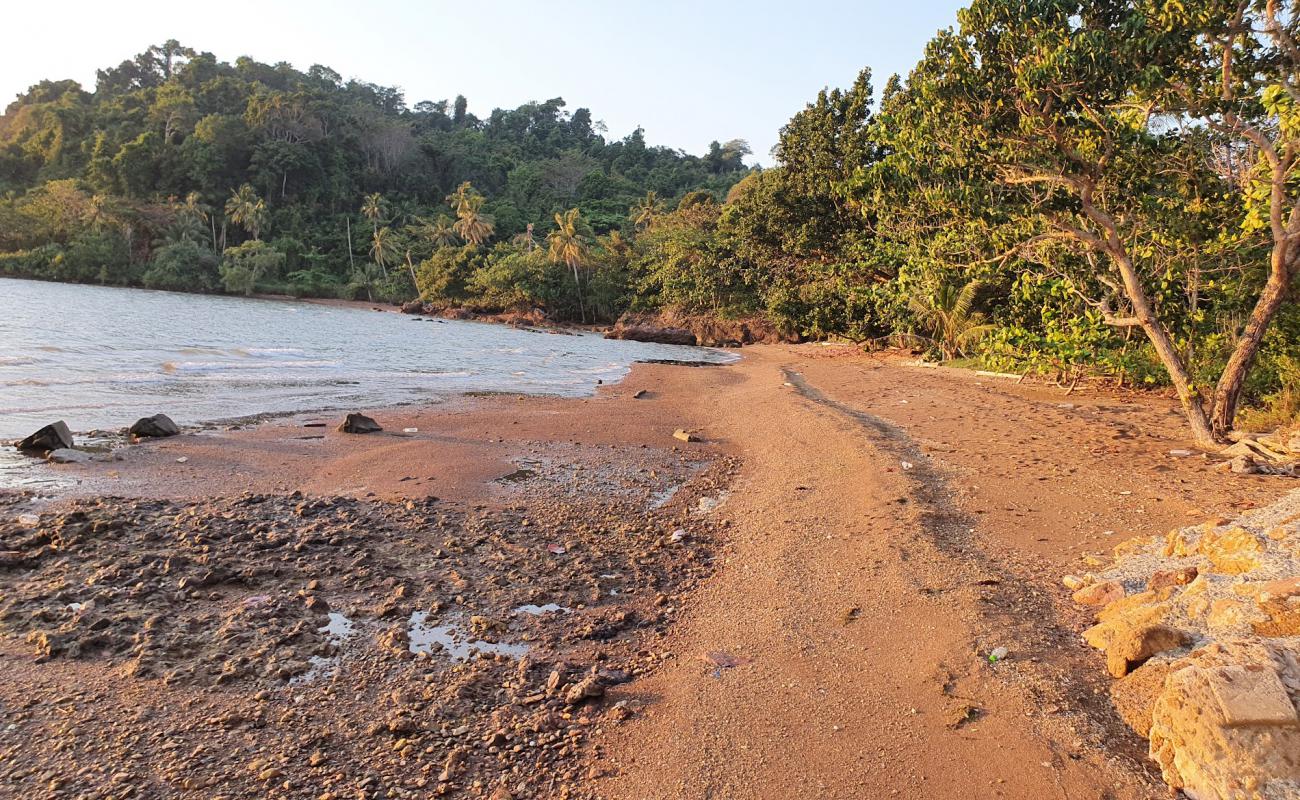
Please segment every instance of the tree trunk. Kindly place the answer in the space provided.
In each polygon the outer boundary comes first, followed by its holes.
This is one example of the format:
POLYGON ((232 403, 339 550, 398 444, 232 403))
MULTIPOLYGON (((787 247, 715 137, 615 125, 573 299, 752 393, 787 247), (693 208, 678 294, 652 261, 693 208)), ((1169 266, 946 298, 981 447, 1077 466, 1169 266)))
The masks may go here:
POLYGON ((1285 243, 1276 243, 1271 254, 1271 270, 1269 278, 1220 377, 1215 390, 1212 423, 1214 436, 1222 438, 1232 429, 1245 380, 1256 358, 1261 341, 1270 323, 1285 301, 1290 287, 1289 257, 1285 243))
POLYGON ((1170 335, 1156 315, 1142 286, 1135 268, 1125 252, 1111 250, 1110 255, 1118 268, 1129 299, 1133 306, 1135 316, 1155 349, 1173 384, 1192 430, 1194 440, 1198 446, 1208 449, 1218 449, 1220 443, 1213 431, 1200 392, 1194 388, 1194 382, 1170 335))
POLYGON ((418 283, 409 250, 406 250, 406 259, 410 273, 414 288, 417 294, 417 300, 421 294, 418 285, 418 283))
POLYGON ((575 287, 580 308, 580 313, 582 324, 586 324, 585 313, 585 308, 583 300, 582 290, 579 278, 578 267, 575 261, 572 266, 575 282, 575 287))

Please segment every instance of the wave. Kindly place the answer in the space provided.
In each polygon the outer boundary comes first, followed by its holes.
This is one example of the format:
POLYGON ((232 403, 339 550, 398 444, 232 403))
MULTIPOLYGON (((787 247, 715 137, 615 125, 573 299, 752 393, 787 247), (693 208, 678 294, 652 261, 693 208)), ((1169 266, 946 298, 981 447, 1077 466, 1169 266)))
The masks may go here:
POLYGON ((233 372, 249 370, 300 368, 321 369, 339 366, 339 362, 331 360, 292 360, 290 361, 257 362, 199 361, 167 361, 161 365, 163 372, 170 374, 188 372, 233 372))

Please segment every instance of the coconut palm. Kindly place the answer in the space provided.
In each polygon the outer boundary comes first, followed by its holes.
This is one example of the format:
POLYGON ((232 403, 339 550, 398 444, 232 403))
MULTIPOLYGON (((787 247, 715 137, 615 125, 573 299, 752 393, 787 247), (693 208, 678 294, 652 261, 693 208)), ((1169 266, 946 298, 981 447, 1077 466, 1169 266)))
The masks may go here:
MULTIPOLYGON (((365 196, 360 211, 363 216, 372 222, 372 240, 378 236, 379 228, 378 222, 384 214, 386 204, 381 194, 373 193, 365 196)), ((380 262, 382 275, 387 276, 386 266, 380 262)))
POLYGON ((655 191, 651 190, 631 209, 631 217, 637 229, 643 229, 649 227, 657 216, 663 211, 663 205, 655 191))
POLYGON ((452 219, 445 214, 441 214, 435 219, 431 221, 426 218, 417 218, 414 228, 418 236, 426 239, 436 248, 448 247, 454 245, 457 240, 457 236, 452 219))
POLYGON ((914 289, 908 300, 909 307, 919 322, 929 333, 929 338, 941 351, 945 359, 953 359, 963 354, 966 348, 975 343, 995 327, 987 323, 985 314, 973 310, 974 302, 979 291, 983 285, 981 281, 972 281, 961 287, 944 284, 932 295, 914 289))
POLYGON ((481 211, 484 200, 481 196, 474 196, 467 199, 457 210, 457 219, 453 226, 453 230, 465 241, 477 247, 491 237, 494 231, 494 222, 492 218, 481 211))
POLYGON ((213 251, 217 250, 217 239, 215 221, 211 206, 202 201, 202 197, 198 192, 192 191, 186 197, 180 209, 183 214, 196 221, 200 227, 207 226, 211 234, 213 251))
POLYGON ((261 231, 266 227, 268 219, 268 211, 265 203, 247 182, 231 195, 225 205, 226 216, 233 222, 241 226, 249 233, 253 240, 259 240, 261 231))
POLYGON ((588 254, 587 244, 583 236, 585 224, 577 207, 566 212, 555 214, 556 228, 548 235, 549 251, 548 255, 552 263, 562 263, 569 267, 573 273, 582 323, 586 323, 582 289, 579 273, 579 268, 585 264, 588 254))
POLYGON ((386 265, 396 260, 399 249, 396 241, 396 237, 390 227, 384 226, 374 230, 370 252, 373 262, 380 268, 382 275, 387 276, 386 265))

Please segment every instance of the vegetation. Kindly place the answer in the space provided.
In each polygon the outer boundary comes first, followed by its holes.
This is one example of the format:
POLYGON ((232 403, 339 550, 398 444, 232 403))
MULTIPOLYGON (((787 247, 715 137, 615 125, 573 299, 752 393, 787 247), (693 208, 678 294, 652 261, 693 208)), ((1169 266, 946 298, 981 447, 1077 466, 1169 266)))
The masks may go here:
POLYGON ((878 100, 866 69, 845 89, 825 89, 782 128, 773 169, 745 169, 743 141, 716 144, 701 158, 646 146, 641 132, 607 143, 584 108, 567 115, 559 99, 474 119, 463 100, 407 106, 398 91, 342 80, 321 66, 304 73, 242 59, 233 66, 169 43, 101 75, 93 95, 69 82, 39 84, 10 107, 0 125, 0 271, 51 278, 235 291, 279 287, 399 300, 418 294, 430 302, 489 310, 539 308, 559 319, 609 321, 630 310, 677 309, 726 317, 764 316, 791 337, 918 341, 944 359, 971 355, 990 368, 1074 377, 1087 372, 1135 385, 1169 386, 1179 395, 1195 439, 1207 446, 1223 440, 1236 422, 1279 421, 1297 410, 1300 318, 1300 13, 1283 0, 973 0, 952 29, 939 32, 910 76, 889 78, 878 100))

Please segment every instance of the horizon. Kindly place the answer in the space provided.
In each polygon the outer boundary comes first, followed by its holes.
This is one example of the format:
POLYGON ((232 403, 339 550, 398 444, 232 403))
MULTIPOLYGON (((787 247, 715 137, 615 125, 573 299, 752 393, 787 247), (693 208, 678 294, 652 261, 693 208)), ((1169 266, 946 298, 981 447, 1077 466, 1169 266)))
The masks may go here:
MULTIPOLYGON (((492 110, 563 97, 569 112, 584 106, 606 127, 605 138, 616 141, 642 127, 648 143, 701 156, 712 141, 746 140, 754 151, 748 162, 769 167, 780 127, 824 88, 848 87, 862 68, 871 68, 877 94, 890 74, 907 75, 936 31, 954 24, 959 1, 930 0, 916 5, 905 19, 891 15, 884 3, 817 2, 793 14, 768 3, 748 7, 744 18, 721 6, 699 9, 677 0, 652 8, 607 8, 572 0, 537 18, 521 0, 497 2, 494 14, 467 19, 440 2, 423 8, 405 0, 389 0, 358 16, 336 2, 308 6, 298 0, 267 7, 241 1, 217 19, 176 10, 153 0, 140 4, 128 18, 102 6, 76 0, 68 8, 75 21, 64 33, 64 46, 54 51, 33 38, 17 41, 0 54, 0 109, 42 80, 72 79, 93 92, 97 70, 115 66, 169 39, 231 63, 243 55, 271 65, 283 61, 304 72, 315 63, 330 67, 346 79, 402 89, 407 106, 465 95, 472 114, 484 119, 492 110), (460 33, 431 45, 419 36, 453 20, 460 33), (577 52, 541 53, 537 43, 561 40, 572 37, 577 52), (618 61, 631 65, 624 70, 593 69, 590 65, 618 61), (792 59, 771 58, 768 47, 790 50, 792 59), (643 32, 628 42, 622 32, 643 32), (257 25, 245 23, 255 13, 257 25)), ((16 29, 40 27, 42 10, 25 5, 14 10, 16 29)))

